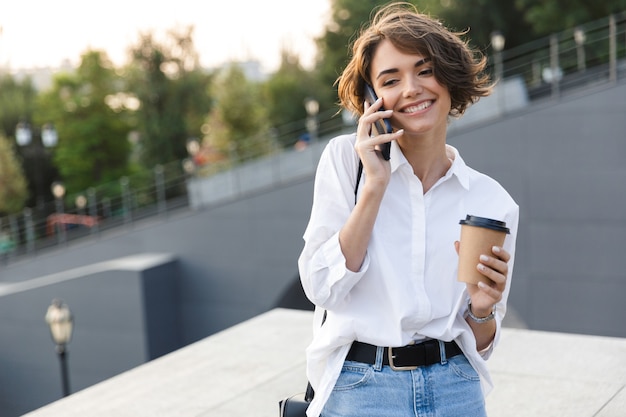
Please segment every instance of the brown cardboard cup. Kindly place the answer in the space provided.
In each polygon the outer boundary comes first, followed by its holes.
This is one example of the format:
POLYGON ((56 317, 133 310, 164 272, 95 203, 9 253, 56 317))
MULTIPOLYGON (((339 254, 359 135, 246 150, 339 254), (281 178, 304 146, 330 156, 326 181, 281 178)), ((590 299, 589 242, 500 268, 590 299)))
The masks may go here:
POLYGON ((505 222, 471 215, 467 215, 465 219, 460 221, 461 227, 461 232, 459 253, 458 280, 464 282, 476 284, 480 281, 488 283, 489 279, 483 275, 477 270, 477 266, 480 262, 479 258, 481 254, 492 256, 492 246, 498 246, 502 247, 506 236, 509 232, 505 222))

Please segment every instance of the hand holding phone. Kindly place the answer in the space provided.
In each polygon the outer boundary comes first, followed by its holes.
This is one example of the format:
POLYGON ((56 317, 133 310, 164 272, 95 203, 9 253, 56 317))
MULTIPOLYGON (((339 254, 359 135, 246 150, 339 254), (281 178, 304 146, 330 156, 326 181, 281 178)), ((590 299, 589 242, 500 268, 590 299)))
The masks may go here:
MULTIPOLYGON (((393 129, 388 119, 382 119, 374 122, 374 127, 377 134, 393 133, 393 129)), ((369 103, 370 107, 378 99, 372 86, 366 83, 364 92, 365 100, 369 103)), ((384 160, 390 160, 390 153, 391 143, 387 142, 381 145, 381 153, 384 160)), ((385 110, 381 105, 380 112, 385 110)))

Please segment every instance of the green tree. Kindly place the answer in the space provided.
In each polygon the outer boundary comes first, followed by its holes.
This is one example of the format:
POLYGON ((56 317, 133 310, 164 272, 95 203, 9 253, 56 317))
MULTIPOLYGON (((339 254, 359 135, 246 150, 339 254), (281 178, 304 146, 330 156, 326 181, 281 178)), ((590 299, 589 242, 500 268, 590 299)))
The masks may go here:
POLYGON ((522 13, 524 19, 531 27, 535 35, 544 36, 555 32, 559 32, 595 20, 606 17, 613 13, 626 11, 626 0, 599 0, 595 1, 583 0, 516 0, 515 4, 522 13))
POLYGON ((530 26, 525 20, 520 18, 520 10, 515 2, 491 0, 446 0, 438 5, 432 4, 433 13, 448 27, 459 32, 468 31, 465 37, 473 46, 486 51, 490 47, 492 31, 500 31, 506 37, 506 47, 512 47, 534 40, 530 26))
POLYGON ((205 145, 223 154, 239 160, 245 160, 263 154, 271 152, 273 145, 268 118, 267 107, 262 104, 261 85, 247 80, 244 73, 238 65, 232 64, 222 71, 218 76, 213 86, 213 95, 215 99, 215 106, 209 114, 206 122, 207 130, 203 139, 205 145))
MULTIPOLYGON (((38 95, 30 77, 27 77, 20 81, 9 74, 5 73, 0 75, 0 134, 15 143, 15 133, 17 125, 21 122, 31 125, 38 95)), ((43 172, 47 172, 51 162, 47 159, 35 160, 36 149, 33 145, 26 147, 17 147, 15 150, 28 186, 28 198, 26 205, 35 207, 37 196, 41 191, 43 172)), ((32 132, 35 136, 39 132, 32 132)), ((37 138, 33 136, 33 140, 37 140, 37 138)), ((40 194, 39 199, 44 197, 40 194)))
POLYGON ((10 142, 4 135, 0 134, 0 213, 5 214, 15 213, 23 209, 25 203, 28 196, 27 184, 20 165, 16 157, 13 147, 10 142))
POLYGON ((33 114, 36 100, 38 94, 29 76, 21 81, 17 81, 14 77, 9 74, 0 74, 0 134, 4 134, 6 138, 13 138, 17 124, 21 121, 30 122, 33 114))
POLYGON ((58 145, 54 151, 54 160, 69 193, 82 191, 90 187, 118 179, 128 172, 129 143, 127 138, 131 127, 128 120, 121 113, 121 108, 114 109, 106 103, 120 91, 120 79, 117 75, 114 68, 104 52, 92 50, 82 55, 80 64, 75 74, 60 74, 56 76, 51 90, 41 95, 35 119, 39 124, 54 123, 59 137, 58 145))
POLYGON ((281 65, 278 70, 270 76, 263 86, 265 101, 267 105, 269 122, 274 127, 280 146, 292 145, 302 133, 306 130, 304 121, 307 116, 303 101, 309 97, 317 99, 319 89, 311 72, 303 69, 297 56, 285 50, 282 53, 281 65))
POLYGON ((131 48, 132 61, 128 69, 129 90, 138 98, 141 104, 137 114, 138 127, 142 152, 141 159, 145 166, 151 168, 157 165, 185 158, 187 154, 186 143, 189 138, 201 136, 201 128, 204 117, 211 107, 211 101, 208 92, 211 80, 211 75, 202 70, 193 43, 193 26, 181 29, 173 29, 167 32, 167 39, 161 43, 157 41, 153 33, 141 34, 138 43, 131 48))

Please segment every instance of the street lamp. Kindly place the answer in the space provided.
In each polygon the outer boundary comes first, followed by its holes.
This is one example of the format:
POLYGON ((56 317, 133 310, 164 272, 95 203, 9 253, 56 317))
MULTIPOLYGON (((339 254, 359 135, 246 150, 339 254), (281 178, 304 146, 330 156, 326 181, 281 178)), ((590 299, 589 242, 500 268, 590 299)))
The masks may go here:
POLYGON ((87 205, 87 197, 81 194, 76 197, 75 202, 77 209, 79 215, 84 215, 85 213, 84 211, 87 205))
POLYGON ((491 33, 491 44, 494 51, 495 71, 496 79, 499 80, 502 78, 503 71, 502 64, 502 51, 505 45, 505 38, 503 34, 499 31, 495 31, 491 33))
POLYGON ((30 144, 32 140, 32 132, 29 125, 23 122, 19 122, 17 126, 16 125, 16 130, 15 135, 17 144, 21 147, 26 146, 30 144))
POLYGON ((33 130, 29 124, 24 122, 19 122, 16 127, 15 132, 15 136, 16 142, 20 148, 25 148, 24 153, 25 162, 27 154, 30 161, 30 165, 34 165, 34 174, 29 182, 33 177, 36 188, 36 202, 38 207, 42 207, 44 203, 43 188, 43 182, 46 176, 46 170, 48 166, 47 162, 48 156, 47 149, 55 147, 58 142, 58 134, 52 123, 47 123, 43 125, 39 131, 39 140, 33 140, 34 135, 33 130))
POLYGON ((306 128, 309 134, 311 143, 316 142, 317 138, 318 126, 317 121, 317 117, 319 110, 319 102, 312 98, 307 98, 304 100, 304 104, 307 115, 306 128))
POLYGON ((73 329, 73 316, 68 306, 61 299, 54 299, 48 308, 45 317, 46 322, 49 326, 52 338, 56 346, 56 351, 59 357, 61 369, 63 396, 66 397, 70 394, 69 381, 67 362, 67 351, 66 346, 71 340, 73 329))
POLYGON ((55 199, 57 218, 56 225, 57 223, 58 238, 58 242, 61 243, 65 242, 65 225, 63 222, 63 215, 64 211, 63 198, 65 194, 66 190, 64 185, 58 181, 54 181, 51 186, 51 191, 55 199))
POLYGON ((45 148, 51 148, 56 146, 58 141, 58 135, 56 130, 51 123, 47 123, 42 127, 41 136, 42 143, 45 148))

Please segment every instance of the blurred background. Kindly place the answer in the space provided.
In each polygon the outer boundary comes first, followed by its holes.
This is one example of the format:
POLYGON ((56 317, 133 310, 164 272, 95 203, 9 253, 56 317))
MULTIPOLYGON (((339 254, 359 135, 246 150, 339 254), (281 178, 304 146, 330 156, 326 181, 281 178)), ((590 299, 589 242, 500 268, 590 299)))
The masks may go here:
MULTIPOLYGON (((313 174, 321 151, 331 137, 355 130, 352 116, 339 111, 334 83, 346 63, 351 39, 383 1, 319 0, 303 9, 288 2, 266 2, 264 10, 245 2, 236 11, 211 5, 202 13, 188 5, 190 13, 150 20, 171 10, 168 5, 151 2, 115 6, 119 20, 107 20, 106 30, 119 36, 114 47, 89 32, 89 25, 79 24, 56 44, 46 39, 47 30, 31 20, 30 37, 19 35, 9 5, 0 6, 0 309, 0 330, 5 336, 0 352, 0 416, 16 416, 59 398, 58 370, 44 315, 52 299, 65 299, 76 317, 70 366, 74 392, 275 307, 311 309, 300 290, 296 264, 311 203, 313 174), (77 56, 70 56, 64 40, 76 46, 77 56), (276 31, 274 37, 262 36, 265 27, 276 31), (140 27, 141 13, 152 23, 140 27)), ((493 95, 473 105, 462 119, 451 121, 449 139, 470 165, 500 181, 521 206, 520 233, 507 325, 542 330, 626 337, 624 294, 626 282, 619 244, 626 229, 626 169, 623 162, 626 151, 626 0, 601 1, 529 0, 426 0, 411 2, 457 31, 467 31, 466 39, 488 57, 488 71, 499 83, 493 95)), ((95 27, 99 18, 67 3, 95 27)), ((66 27, 54 15, 66 13, 51 9, 47 24, 66 27)))

